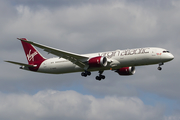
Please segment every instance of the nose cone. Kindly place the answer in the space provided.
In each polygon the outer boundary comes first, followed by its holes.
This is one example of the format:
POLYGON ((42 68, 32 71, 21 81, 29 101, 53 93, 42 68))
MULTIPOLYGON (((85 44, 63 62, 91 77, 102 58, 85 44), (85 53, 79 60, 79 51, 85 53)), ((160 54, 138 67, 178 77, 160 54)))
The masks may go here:
POLYGON ((170 61, 171 60, 175 59, 174 58, 174 57, 171 53, 169 56, 170 61))
POLYGON ((174 59, 174 56, 170 53, 164 55, 160 58, 165 61, 170 61, 174 59))
POLYGON ((170 58, 172 61, 174 58, 174 57, 171 53, 170 58))

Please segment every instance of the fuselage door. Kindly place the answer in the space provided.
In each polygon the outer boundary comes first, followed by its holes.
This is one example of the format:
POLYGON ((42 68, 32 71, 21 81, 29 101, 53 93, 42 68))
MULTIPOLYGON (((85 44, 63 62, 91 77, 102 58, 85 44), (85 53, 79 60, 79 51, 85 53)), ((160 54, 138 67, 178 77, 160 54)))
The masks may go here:
POLYGON ((156 54, 156 49, 152 49, 152 56, 154 56, 155 58, 156 54))
POLYGON ((161 54, 160 51, 156 49, 153 49, 152 52, 152 57, 154 58, 151 58, 157 62, 160 62, 161 60, 161 56, 162 52, 161 54))

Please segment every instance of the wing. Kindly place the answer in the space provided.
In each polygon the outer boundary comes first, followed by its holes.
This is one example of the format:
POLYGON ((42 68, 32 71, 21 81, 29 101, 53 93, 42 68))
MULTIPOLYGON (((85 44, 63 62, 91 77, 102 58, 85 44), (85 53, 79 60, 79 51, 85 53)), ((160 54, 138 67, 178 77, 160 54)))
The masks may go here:
POLYGON ((25 40, 21 38, 16 38, 22 41, 33 45, 42 49, 47 52, 55 55, 59 57, 61 57, 70 61, 75 64, 84 69, 87 69, 88 68, 88 64, 87 66, 86 62, 89 58, 89 57, 73 53, 69 52, 54 48, 47 46, 34 42, 25 40))
POLYGON ((18 65, 22 66, 31 67, 36 67, 36 65, 31 65, 18 62, 10 61, 4 61, 6 62, 18 65))

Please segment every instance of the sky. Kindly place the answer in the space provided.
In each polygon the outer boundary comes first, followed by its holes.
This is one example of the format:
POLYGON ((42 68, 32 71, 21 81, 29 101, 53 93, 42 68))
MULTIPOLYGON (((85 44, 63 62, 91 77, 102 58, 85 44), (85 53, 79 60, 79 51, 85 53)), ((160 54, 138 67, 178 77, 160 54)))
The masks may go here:
MULTIPOLYGON (((179 54, 180 50, 180 1, 178 0, 82 0, 68 0, 0 0, 0 56, 0 115, 0 119, 5 120, 10 120, 14 119, 23 120, 60 120, 102 120, 167 120, 180 120, 180 69, 179 64, 180 58, 179 54), (158 65, 136 67, 136 73, 131 76, 120 76, 116 73, 112 71, 105 71, 106 79, 101 81, 94 80, 99 72, 94 72, 87 78, 81 77, 81 73, 75 73, 54 75, 38 73, 20 70, 19 66, 3 62, 6 60, 10 60, 27 63, 23 49, 18 37, 25 37, 30 40, 46 45, 71 52, 82 54, 122 49, 126 49, 142 47, 157 47, 164 48, 170 51, 176 57, 173 61, 166 63, 162 66, 162 71, 157 70, 158 65)), ((56 57, 38 49, 45 58, 56 57)))

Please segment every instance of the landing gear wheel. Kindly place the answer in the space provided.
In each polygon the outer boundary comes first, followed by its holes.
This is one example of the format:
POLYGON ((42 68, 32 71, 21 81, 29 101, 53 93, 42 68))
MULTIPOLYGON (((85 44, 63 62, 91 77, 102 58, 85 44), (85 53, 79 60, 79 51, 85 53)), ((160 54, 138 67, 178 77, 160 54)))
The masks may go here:
POLYGON ((91 72, 87 71, 84 72, 89 76, 91 75, 91 72))
POLYGON ((158 70, 162 70, 162 68, 160 67, 158 67, 158 70))
POLYGON ((96 80, 99 80, 100 82, 101 78, 100 76, 96 76, 96 80))
POLYGON ((87 77, 87 74, 83 72, 82 71, 81 76, 87 77))
POLYGON ((99 80, 100 82, 101 79, 105 79, 105 76, 101 74, 105 71, 99 71, 99 76, 96 76, 96 80, 99 80))
POLYGON ((101 80, 102 79, 105 79, 105 76, 104 75, 100 75, 101 80))
POLYGON ((87 71, 85 71, 81 73, 81 77, 82 76, 86 77, 91 75, 91 72, 87 71))

